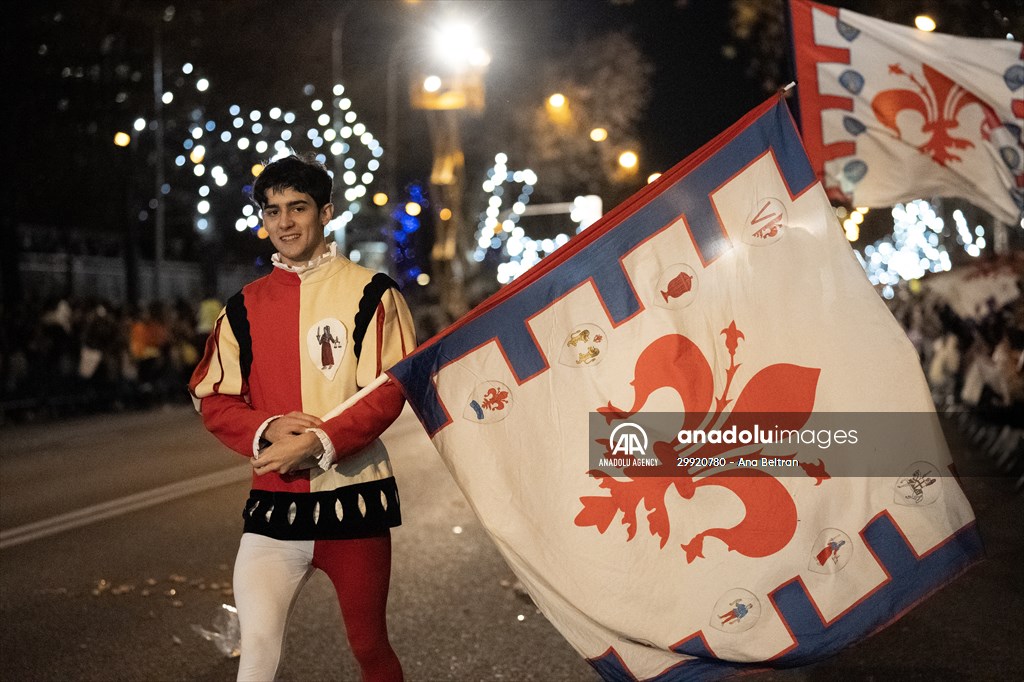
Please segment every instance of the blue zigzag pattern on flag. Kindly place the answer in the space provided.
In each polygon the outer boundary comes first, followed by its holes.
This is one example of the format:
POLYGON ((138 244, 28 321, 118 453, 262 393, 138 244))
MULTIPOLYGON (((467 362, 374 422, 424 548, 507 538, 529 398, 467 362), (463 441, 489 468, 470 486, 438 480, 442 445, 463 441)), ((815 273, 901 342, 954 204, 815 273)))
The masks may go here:
MULTIPOLYGON (((878 613, 903 613, 982 557, 984 547, 974 522, 963 528, 943 544, 922 556, 918 557, 888 513, 883 511, 861 531, 861 536, 890 579, 830 624, 825 623, 799 578, 793 578, 772 591, 769 596, 781 618, 793 635, 795 645, 771 662, 772 667, 791 667, 818 661, 887 624, 876 623, 878 613)), ((746 664, 716 660, 699 632, 674 647, 674 651, 699 658, 675 666, 646 682, 676 682, 720 679, 739 672, 765 669, 765 664, 746 664)), ((604 656, 588 661, 604 680, 611 682, 638 682, 612 648, 604 656)))
POLYGON ((519 384, 548 369, 547 362, 525 324, 510 324, 509 320, 527 320, 555 300, 591 279, 613 323, 616 327, 642 309, 619 259, 658 230, 684 216, 701 259, 708 264, 731 248, 711 201, 711 194, 754 160, 771 150, 792 196, 796 196, 816 182, 786 105, 780 98, 769 107, 759 107, 735 124, 737 135, 720 149, 700 150, 695 155, 699 164, 680 164, 650 186, 636 200, 611 213, 563 248, 567 252, 554 254, 536 267, 545 286, 529 287, 535 280, 531 271, 505 290, 517 294, 479 313, 471 313, 439 343, 424 343, 418 350, 388 372, 402 386, 407 396, 418 396, 412 403, 431 437, 451 420, 438 398, 433 379, 438 370, 496 338, 519 384))

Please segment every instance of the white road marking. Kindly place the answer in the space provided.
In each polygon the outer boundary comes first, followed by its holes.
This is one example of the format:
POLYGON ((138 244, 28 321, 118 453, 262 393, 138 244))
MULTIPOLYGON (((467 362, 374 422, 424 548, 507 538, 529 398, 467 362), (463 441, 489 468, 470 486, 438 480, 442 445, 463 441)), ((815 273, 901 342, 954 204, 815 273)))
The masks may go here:
POLYGON ((252 470, 250 466, 240 466, 174 483, 157 488, 101 503, 39 521, 0 531, 0 550, 149 507, 251 478, 252 470))

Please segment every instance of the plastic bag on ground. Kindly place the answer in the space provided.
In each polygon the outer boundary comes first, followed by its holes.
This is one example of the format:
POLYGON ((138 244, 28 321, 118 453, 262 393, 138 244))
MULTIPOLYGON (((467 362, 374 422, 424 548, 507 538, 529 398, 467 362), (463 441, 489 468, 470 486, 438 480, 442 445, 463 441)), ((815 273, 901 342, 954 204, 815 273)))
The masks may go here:
POLYGON ((194 631, 206 640, 213 642, 220 652, 228 658, 234 658, 240 656, 240 631, 237 610, 234 606, 227 604, 222 604, 213 618, 212 631, 195 624, 191 626, 194 631))

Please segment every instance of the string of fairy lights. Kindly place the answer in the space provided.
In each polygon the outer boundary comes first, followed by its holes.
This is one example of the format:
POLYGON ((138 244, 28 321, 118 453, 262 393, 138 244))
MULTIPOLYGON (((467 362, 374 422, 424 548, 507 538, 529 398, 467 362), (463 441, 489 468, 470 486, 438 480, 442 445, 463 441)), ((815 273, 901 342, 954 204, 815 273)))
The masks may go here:
MULTIPOLYGON (((333 168, 340 161, 340 177, 334 178, 344 200, 337 217, 324 229, 327 234, 344 228, 361 210, 369 188, 381 167, 382 145, 361 120, 342 84, 334 84, 329 98, 319 98, 313 85, 303 87, 304 105, 291 110, 280 107, 246 108, 236 104, 219 113, 198 105, 190 110, 184 136, 177 143, 174 166, 200 179, 195 192, 195 227, 201 234, 213 228, 213 215, 225 213, 224 206, 236 213, 233 229, 264 239, 267 235, 249 198, 252 182, 267 162, 291 154, 296 143, 316 149, 316 157, 335 176, 333 168)), ((507 153, 497 153, 480 186, 486 197, 487 208, 478 216, 472 259, 479 263, 489 260, 496 264, 498 283, 507 284, 569 241, 570 235, 563 232, 551 238, 533 239, 523 221, 539 178, 531 169, 511 169, 507 153)), ((944 221, 927 201, 919 200, 893 206, 893 233, 856 253, 871 283, 882 287, 882 296, 893 298, 895 284, 952 268, 951 257, 943 245, 944 221)), ((423 274, 416 265, 411 237, 420 224, 396 214, 399 237, 395 254, 412 281, 423 274)), ((956 240, 971 257, 978 257, 987 245, 983 226, 969 227, 962 211, 953 211, 956 240)), ((212 86, 191 63, 183 63, 176 85, 162 94, 166 106, 191 88, 203 94, 212 86)), ((586 227, 586 221, 576 210, 570 216, 577 233, 586 227)), ((139 116, 132 127, 138 132, 154 128, 152 123, 139 116)), ((409 200, 426 206, 425 195, 418 189, 409 200)), ((854 227, 849 218, 843 222, 849 238, 854 227)), ((160 190, 166 196, 172 189, 168 182, 160 190)))
MULTIPOLYGON (((490 259, 496 262, 497 273, 496 278, 500 284, 508 284, 531 267, 569 241, 570 235, 560 232, 554 238, 534 239, 527 234, 525 226, 521 224, 538 180, 536 173, 530 169, 516 170, 508 168, 508 155, 502 152, 495 155, 493 166, 487 170, 481 188, 487 197, 487 207, 479 216, 474 238, 476 245, 472 254, 473 261, 480 263, 490 259)), ((568 215, 575 224, 575 234, 581 231, 593 220, 588 220, 585 211, 575 210, 568 215)))
MULTIPOLYGON (((233 225, 237 232, 249 231, 263 240, 267 235, 248 197, 253 179, 262 171, 265 163, 293 153, 293 146, 311 146, 316 152, 316 157, 335 176, 334 166, 340 160, 340 177, 333 178, 344 199, 341 209, 324 230, 329 233, 342 229, 361 211, 368 189, 380 168, 383 149, 379 141, 360 119, 343 85, 335 83, 328 98, 319 98, 313 84, 303 86, 304 105, 291 110, 276 106, 249 109, 233 103, 224 111, 211 111, 204 107, 195 107, 188 114, 187 135, 177 142, 178 151, 173 160, 174 166, 199 178, 195 199, 195 229, 202 233, 211 229, 217 209, 227 205, 236 215, 233 225)), ((178 88, 165 91, 161 100, 166 106, 192 88, 203 94, 211 88, 210 80, 200 76, 193 64, 185 62, 176 81, 178 88)), ((133 124, 139 133, 152 125, 141 117, 133 124)), ((161 192, 170 193, 170 184, 165 184, 161 192)))
MULTIPOLYGON (((871 283, 882 287, 883 298, 892 299, 895 295, 895 286, 901 281, 911 281, 919 279, 929 272, 949 271, 952 267, 951 257, 943 243, 943 235, 953 236, 952 231, 947 231, 945 221, 928 201, 916 200, 905 203, 896 204, 891 211, 894 223, 892 234, 864 247, 862 251, 855 252, 871 283)), ((956 241, 970 257, 979 257, 987 245, 984 226, 978 225, 971 229, 963 212, 958 209, 952 212, 956 241)))

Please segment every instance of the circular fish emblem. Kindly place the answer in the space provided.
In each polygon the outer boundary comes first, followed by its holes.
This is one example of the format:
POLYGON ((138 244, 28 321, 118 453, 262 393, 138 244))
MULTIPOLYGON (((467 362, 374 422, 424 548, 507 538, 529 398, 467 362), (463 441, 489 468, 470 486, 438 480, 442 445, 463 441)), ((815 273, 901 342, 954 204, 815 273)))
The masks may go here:
POLYGON ((577 368, 594 366, 600 363, 605 356, 607 345, 607 336, 601 327, 589 323, 576 326, 566 337, 559 350, 559 362, 564 365, 577 368))
POLYGON ((773 244, 782 238, 788 223, 787 211, 783 203, 775 198, 768 197, 757 200, 752 211, 748 214, 743 235, 743 241, 749 245, 762 246, 773 244))
POLYGON ((699 287, 699 282, 696 271, 687 264, 679 263, 671 266, 662 273, 657 283, 653 298, 655 305, 665 308, 679 309, 689 306, 696 298, 699 287))

